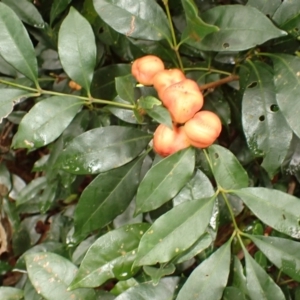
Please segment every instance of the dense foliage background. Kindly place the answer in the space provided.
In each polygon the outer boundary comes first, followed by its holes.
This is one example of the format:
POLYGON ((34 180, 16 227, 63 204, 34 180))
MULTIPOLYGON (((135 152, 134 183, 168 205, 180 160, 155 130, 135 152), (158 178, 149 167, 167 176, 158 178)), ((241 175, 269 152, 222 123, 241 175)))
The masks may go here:
POLYGON ((234 299, 300 299, 300 202, 299 198, 300 162, 300 60, 299 56, 300 0, 87 0, 83 1, 71 0, 1 0, 0 5, 0 196, 1 201, 0 250, 0 299, 64 299, 145 300, 234 299), (148 54, 158 55, 168 68, 179 68, 198 83, 205 96, 204 108, 218 114, 223 124, 222 134, 215 144, 206 149, 188 148, 165 158, 155 155, 151 147, 152 134, 159 123, 171 124, 170 116, 158 100, 155 89, 137 84, 130 72, 132 60, 148 54))

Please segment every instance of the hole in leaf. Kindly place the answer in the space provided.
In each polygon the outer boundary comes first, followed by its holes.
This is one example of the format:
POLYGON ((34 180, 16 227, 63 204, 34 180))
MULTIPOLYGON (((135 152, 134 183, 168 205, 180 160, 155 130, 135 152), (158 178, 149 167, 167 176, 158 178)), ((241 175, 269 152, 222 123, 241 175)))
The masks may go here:
POLYGON ((300 31, 299 30, 299 28, 295 27, 294 30, 296 32, 300 31))
POLYGON ((285 220, 286 218, 284 214, 282 214, 283 219, 285 220))
POLYGON ((100 34, 104 32, 104 28, 102 27, 100 27, 99 32, 100 34))
POLYGON ((226 49, 230 47, 230 44, 228 43, 223 43, 222 47, 223 45, 223 49, 224 47, 226 49))
POLYGON ((270 110, 273 112, 275 112, 279 111, 279 109, 278 105, 274 104, 270 106, 270 110))
POLYGON ((264 121, 265 120, 265 116, 263 115, 262 114, 259 118, 260 121, 264 121))
POLYGON ((252 88, 256 87, 258 83, 256 82, 258 81, 254 81, 250 83, 247 87, 248 88, 252 88))
POLYGON ((219 158, 219 154, 217 153, 214 154, 214 155, 217 160, 219 158))

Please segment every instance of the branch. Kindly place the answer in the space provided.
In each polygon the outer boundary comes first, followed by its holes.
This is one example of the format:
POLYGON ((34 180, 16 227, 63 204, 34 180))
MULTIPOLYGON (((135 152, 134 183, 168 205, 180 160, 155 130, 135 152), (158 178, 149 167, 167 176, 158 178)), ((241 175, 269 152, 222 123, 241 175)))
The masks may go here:
POLYGON ((209 89, 216 88, 216 87, 232 81, 236 81, 239 80, 239 76, 235 75, 230 75, 230 76, 223 78, 219 80, 202 85, 199 86, 200 90, 204 90, 209 89))

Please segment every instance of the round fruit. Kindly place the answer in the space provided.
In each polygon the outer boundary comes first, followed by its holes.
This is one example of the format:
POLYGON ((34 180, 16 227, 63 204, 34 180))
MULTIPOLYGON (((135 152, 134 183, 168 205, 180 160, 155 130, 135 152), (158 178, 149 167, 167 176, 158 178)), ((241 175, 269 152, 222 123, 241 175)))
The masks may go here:
POLYGON ((201 111, 196 113, 194 117, 185 123, 184 130, 191 144, 192 145, 199 148, 205 148, 211 145, 217 139, 221 132, 222 128, 222 124, 220 118, 214 113, 210 111, 201 111))
POLYGON ((164 70, 164 64, 160 58, 156 56, 152 55, 148 55, 143 57, 142 57, 135 60, 132 65, 131 72, 132 74, 138 82, 144 85, 152 85, 153 83, 153 79, 154 75, 159 72, 163 70, 164 70))
POLYGON ((160 124, 157 128, 155 132, 154 131, 153 145, 155 152, 159 154, 161 156, 165 157, 190 146, 190 143, 183 129, 183 127, 177 127, 173 126, 173 130, 163 124, 160 124))
POLYGON ((202 108, 203 104, 203 96, 196 82, 190 79, 185 79, 181 81, 170 86, 166 88, 164 92, 162 93, 161 100, 165 106, 169 111, 174 122, 182 124, 186 122, 192 118, 195 114, 197 112, 202 108))
POLYGON ((161 98, 163 93, 167 87, 168 87, 185 79, 185 76, 183 72, 179 69, 169 69, 167 70, 163 70, 157 73, 153 78, 153 85, 156 90, 157 90, 159 98, 161 98))
POLYGON ((72 79, 69 83, 69 87, 74 90, 81 90, 82 87, 74 81, 72 79))

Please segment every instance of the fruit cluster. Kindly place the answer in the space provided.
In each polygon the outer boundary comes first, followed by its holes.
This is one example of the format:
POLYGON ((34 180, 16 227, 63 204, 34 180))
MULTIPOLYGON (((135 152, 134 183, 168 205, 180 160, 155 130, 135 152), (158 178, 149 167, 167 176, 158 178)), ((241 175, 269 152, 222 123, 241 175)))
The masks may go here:
POLYGON ((153 85, 157 92, 160 99, 165 107, 169 110, 173 123, 173 130, 161 123, 155 131, 153 141, 154 150, 160 155, 164 157, 182 149, 192 146, 200 148, 205 148, 209 146, 216 140, 220 133, 222 128, 221 122, 218 116, 212 112, 208 111, 200 111, 203 105, 203 96, 196 82, 186 78, 183 72, 179 69, 165 69, 164 64, 160 58, 152 55, 147 55, 134 61, 132 67, 132 74, 138 82, 146 86, 153 85))

